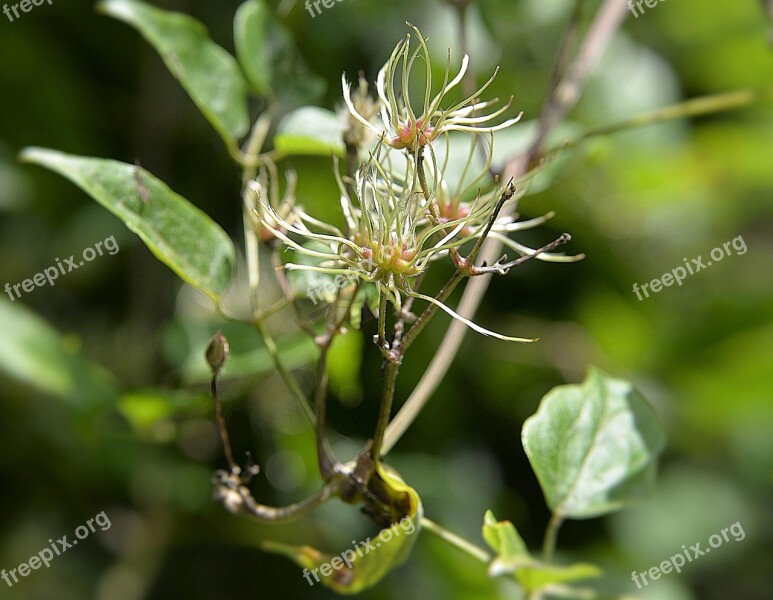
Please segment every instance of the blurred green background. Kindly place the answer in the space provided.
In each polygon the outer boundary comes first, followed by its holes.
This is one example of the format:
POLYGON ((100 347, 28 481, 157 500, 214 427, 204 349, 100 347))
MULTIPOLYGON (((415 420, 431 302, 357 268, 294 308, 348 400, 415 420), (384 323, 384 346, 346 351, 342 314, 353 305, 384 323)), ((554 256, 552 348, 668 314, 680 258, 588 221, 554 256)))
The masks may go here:
MULTIPOLYGON (((12 22, 0 15, 0 285, 15 284, 113 234, 121 249, 13 302, 0 297, 0 568, 11 569, 104 509, 113 525, 9 589, 0 581, 0 597, 29 599, 332 598, 320 585, 311 589, 291 562, 259 551, 260 539, 293 540, 341 551, 373 530, 351 507, 335 503, 298 524, 270 527, 235 518, 211 502, 210 475, 224 464, 212 419, 202 352, 210 335, 223 326, 237 357, 223 389, 237 454, 250 450, 263 468, 255 493, 264 503, 290 503, 317 485, 313 439, 269 362, 256 333, 221 322, 117 220, 69 183, 38 168, 18 166, 16 155, 23 146, 36 145, 131 162, 136 159, 240 239, 239 174, 216 136, 151 49, 131 28, 95 13, 92 2, 53 0, 12 22)), ((566 230, 575 236, 569 250, 588 254, 577 264, 530 263, 493 282, 477 321, 500 331, 542 338, 538 345, 508 345, 472 334, 423 414, 389 458, 421 495, 429 517, 479 543, 484 510, 513 521, 530 545, 538 547, 549 514, 520 442, 520 427, 552 386, 581 380, 589 363, 635 382, 661 415, 669 437, 657 490, 649 499, 608 518, 565 523, 559 539, 559 559, 595 561, 605 568, 602 590, 654 599, 769 599, 773 594, 773 267, 773 113, 768 103, 745 110, 664 124, 594 140, 567 154, 550 186, 523 199, 521 210, 527 218, 556 210, 555 220, 519 239, 541 245, 566 230), (629 573, 644 570, 739 520, 747 536, 638 592, 629 573), (725 260, 641 302, 631 289, 741 235, 749 252, 725 260)), ((773 83, 773 59, 763 10, 757 1, 686 0, 663 3, 625 24, 569 119, 578 131, 700 95, 773 83)), ((284 18, 311 70, 330 84, 321 106, 340 106, 339 74, 364 70, 371 80, 410 20, 429 34, 440 61, 456 34, 450 7, 436 0, 353 0, 338 4, 312 19, 299 3, 284 18)), ((493 88, 500 97, 512 94, 527 120, 537 117, 572 3, 567 0, 481 0, 469 16, 473 66, 482 81, 497 64, 503 68, 493 88)), ((408 563, 362 598, 494 599, 515 597, 512 584, 488 580, 482 565, 424 533, 408 563)), ((342 434, 339 453, 352 456, 373 429, 379 392, 379 357, 369 341, 373 322, 338 345, 333 357, 331 422, 342 434)), ((299 198, 312 214, 328 212, 336 197, 329 159, 294 159, 281 164, 301 172, 299 198)), ((204 21, 217 42, 232 51, 231 22, 239 1, 156 1, 204 21)), ((407 398, 440 341, 449 319, 439 316, 409 355, 398 381, 397 402, 407 398)), ((313 378, 313 352, 286 318, 271 323, 287 358, 307 386, 313 378)))

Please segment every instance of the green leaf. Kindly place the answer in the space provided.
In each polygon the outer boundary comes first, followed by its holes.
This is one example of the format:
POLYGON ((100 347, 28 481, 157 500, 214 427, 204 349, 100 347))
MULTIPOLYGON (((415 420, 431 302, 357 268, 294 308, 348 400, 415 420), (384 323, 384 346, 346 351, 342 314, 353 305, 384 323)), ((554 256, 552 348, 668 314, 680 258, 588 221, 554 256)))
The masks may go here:
POLYGON ((244 72, 252 87, 258 94, 274 98, 281 106, 290 108, 318 100, 324 93, 327 86, 324 79, 308 73, 306 66, 295 45, 292 35, 285 25, 277 19, 270 8, 264 0, 246 0, 237 11, 234 22, 234 36, 237 56, 244 72))
POLYGON ((397 513, 392 513, 393 524, 380 530, 378 534, 337 555, 326 554, 308 546, 292 546, 275 542, 263 542, 265 550, 286 556, 308 571, 308 576, 313 584, 317 575, 322 584, 340 594, 349 595, 357 594, 374 586, 393 570, 407 560, 420 531, 423 509, 421 501, 415 490, 407 485, 393 470, 384 465, 379 465, 369 485, 378 487, 379 498, 388 498, 392 508, 400 507, 397 513), (342 557, 349 558, 348 562, 343 562, 342 557))
POLYGON ((537 412, 525 422, 522 435, 523 446, 540 483, 550 508, 561 517, 588 518, 609 513, 648 491, 654 480, 658 456, 664 445, 664 432, 650 404, 626 380, 614 379, 594 368, 582 384, 560 386, 550 391, 543 399, 537 412))
POLYGON ((345 150, 343 140, 343 134, 344 126, 342 120, 333 112, 322 108, 307 106, 298 109, 288 114, 280 121, 274 142, 276 150, 284 155, 309 155, 328 156, 332 154, 343 156, 345 150))
POLYGON ((525 543, 511 522, 507 521, 498 522, 494 516, 492 511, 488 510, 484 515, 483 538, 497 555, 490 565, 489 571, 493 577, 504 572, 514 572, 519 566, 532 561, 525 543))
POLYGON ((235 260, 235 250, 230 239, 218 225, 186 199, 170 190, 164 183, 143 169, 117 161, 75 156, 41 148, 27 148, 21 155, 21 160, 46 167, 69 179, 124 222, 129 229, 138 235, 158 259, 169 267, 180 277, 216 301, 229 283, 235 260))
POLYGON ((549 565, 535 561, 534 565, 520 569, 516 573, 516 578, 523 588, 529 591, 538 590, 555 584, 568 583, 593 578, 597 578, 602 575, 602 571, 594 565, 586 563, 577 563, 566 566, 549 565))
POLYGON ((483 538, 496 554, 489 566, 489 574, 493 577, 510 573, 528 593, 554 584, 565 583, 601 576, 601 572, 596 566, 584 563, 578 563, 567 566, 552 565, 540 562, 531 556, 523 540, 511 522, 507 521, 497 521, 490 509, 484 515, 483 538))
POLYGON ((114 378, 101 367, 90 362, 78 352, 79 341, 73 336, 63 336, 40 317, 27 308, 21 303, 0 299, 0 330, 3 338, 0 344, 0 371, 32 388, 61 399, 78 413, 107 406, 118 398, 118 385, 114 378))
POLYGON ((269 29, 272 19, 271 11, 262 0, 248 0, 241 5, 236 13, 234 21, 234 38, 237 57, 247 78, 253 87, 259 94, 268 95, 272 93, 271 81, 272 75, 271 53, 268 47, 269 41, 269 29))
POLYGON ((196 105, 230 147, 234 147, 238 139, 246 135, 249 125, 249 117, 247 105, 247 84, 234 57, 210 39, 207 29, 200 22, 185 14, 164 11, 138 0, 103 0, 97 7, 101 11, 136 28, 159 53, 167 67, 190 96, 196 105))

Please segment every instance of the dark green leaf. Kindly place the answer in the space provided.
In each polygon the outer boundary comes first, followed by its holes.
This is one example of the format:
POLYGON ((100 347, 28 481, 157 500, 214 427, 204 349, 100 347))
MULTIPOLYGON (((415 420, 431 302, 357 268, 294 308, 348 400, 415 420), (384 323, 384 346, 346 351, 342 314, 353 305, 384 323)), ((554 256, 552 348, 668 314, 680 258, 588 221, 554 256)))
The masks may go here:
POLYGON ((229 283, 235 259, 235 251, 231 240, 218 225, 186 199, 170 190, 164 183, 143 169, 117 161, 75 156, 40 148, 28 148, 21 155, 22 160, 49 168, 72 181, 125 223, 128 228, 139 236, 159 260, 168 266, 183 279, 216 301, 229 283))

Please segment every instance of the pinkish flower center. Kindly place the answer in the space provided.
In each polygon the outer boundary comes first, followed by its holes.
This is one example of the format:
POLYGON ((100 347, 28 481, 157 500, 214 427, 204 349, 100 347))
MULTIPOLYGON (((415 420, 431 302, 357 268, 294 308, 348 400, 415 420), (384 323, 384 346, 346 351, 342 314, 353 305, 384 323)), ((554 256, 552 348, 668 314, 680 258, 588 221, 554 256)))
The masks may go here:
POLYGON ((427 144, 434 139, 434 130, 429 123, 425 124, 423 119, 418 119, 415 121, 407 120, 400 123, 397 132, 397 137, 392 140, 391 145, 397 148, 407 148, 414 150, 427 144))

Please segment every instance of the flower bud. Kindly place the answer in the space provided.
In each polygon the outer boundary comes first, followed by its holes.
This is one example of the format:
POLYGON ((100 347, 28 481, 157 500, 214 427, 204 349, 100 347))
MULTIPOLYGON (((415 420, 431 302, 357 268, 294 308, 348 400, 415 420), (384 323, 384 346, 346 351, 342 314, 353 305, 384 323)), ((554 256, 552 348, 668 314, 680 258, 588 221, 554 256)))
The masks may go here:
POLYGON ((206 350, 205 355, 207 361, 214 375, 217 375, 227 360, 229 353, 229 344, 227 339, 219 330, 211 340, 206 350))

